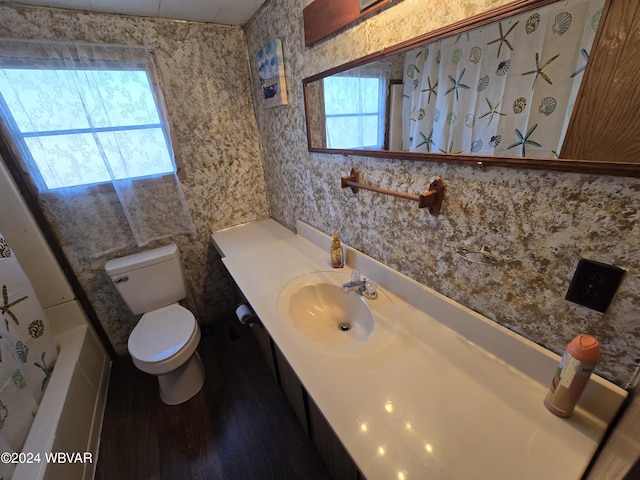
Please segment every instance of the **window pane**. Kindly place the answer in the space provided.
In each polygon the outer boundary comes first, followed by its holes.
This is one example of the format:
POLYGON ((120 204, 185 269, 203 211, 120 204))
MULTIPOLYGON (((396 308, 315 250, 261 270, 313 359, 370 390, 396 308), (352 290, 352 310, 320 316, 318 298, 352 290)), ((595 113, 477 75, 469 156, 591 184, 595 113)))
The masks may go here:
POLYGON ((60 70, 12 69, 5 69, 0 76, 0 90, 19 129, 22 133, 38 131, 50 131, 89 128, 89 124, 81 100, 75 88, 69 88, 69 72, 60 70))
POLYGON ((360 113, 377 113, 379 102, 379 91, 380 79, 373 77, 357 77, 340 76, 324 78, 325 114, 330 115, 360 113))
POLYGON ((326 119, 327 133, 327 148, 343 148, 347 149, 360 148, 371 148, 379 146, 378 135, 378 116, 348 116, 344 117, 330 117, 326 119))
POLYGON ((374 115, 370 116, 363 116, 361 120, 362 122, 362 139, 363 147, 370 148, 381 148, 382 146, 378 139, 379 127, 378 121, 378 117, 374 115))
POLYGON ((359 137, 358 132, 358 117, 329 117, 326 119, 327 139, 327 148, 343 148, 347 149, 352 148, 359 148, 358 141, 359 137))
POLYGON ((21 133, 89 128, 91 126, 95 128, 156 124, 160 122, 146 71, 37 70, 33 69, 3 69, 0 78, 0 89, 21 133))
POLYGON ((342 75, 324 79, 325 116, 328 148, 381 148, 383 143, 383 123, 384 115, 384 100, 383 96, 384 77, 372 76, 346 76, 342 75))
POLYGON ((141 125, 156 124, 160 123, 151 87, 145 71, 93 71, 100 95, 98 108, 107 112, 109 118, 93 126, 100 127, 134 126, 141 125))
POLYGON ((152 129, 145 129, 102 133, 98 134, 99 141, 104 149, 106 156, 116 178, 120 179, 127 178, 132 178, 173 172, 173 163, 168 152, 163 132, 159 127, 152 129))
POLYGON ((380 104, 380 80, 377 78, 360 78, 361 106, 361 111, 364 113, 378 113, 378 109, 380 104))
POLYGON ((106 182, 112 180, 112 174, 117 179, 132 178, 175 172, 171 149, 166 140, 147 73, 143 70, 41 70, 35 69, 0 69, 0 91, 18 129, 13 135, 22 138, 48 189, 106 182))
POLYGON ((74 134, 70 135, 49 136, 26 138, 25 141, 48 189, 103 182, 110 179, 109 175, 96 144, 92 134, 74 134))
POLYGON ((354 77, 329 77, 324 80, 324 85, 325 111, 327 115, 332 115, 354 113, 358 111, 356 90, 357 86, 354 77))
POLYGON ((33 137, 25 138, 27 145, 48 189, 106 182, 112 179, 100 152, 102 148, 116 179, 132 178, 173 172, 173 164, 167 150, 163 132, 160 128, 150 129, 101 133, 97 135, 101 145, 97 144, 92 134, 79 134, 33 137))

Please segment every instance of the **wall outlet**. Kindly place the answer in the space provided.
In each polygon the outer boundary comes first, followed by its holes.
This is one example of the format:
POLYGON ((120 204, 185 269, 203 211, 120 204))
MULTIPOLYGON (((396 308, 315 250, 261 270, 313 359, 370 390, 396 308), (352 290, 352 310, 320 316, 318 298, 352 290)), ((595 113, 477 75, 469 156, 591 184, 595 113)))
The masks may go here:
POLYGON ((567 293, 565 299, 575 303, 600 312, 605 312, 609 306, 621 282, 626 271, 618 267, 598 262, 585 259, 580 259, 567 293))

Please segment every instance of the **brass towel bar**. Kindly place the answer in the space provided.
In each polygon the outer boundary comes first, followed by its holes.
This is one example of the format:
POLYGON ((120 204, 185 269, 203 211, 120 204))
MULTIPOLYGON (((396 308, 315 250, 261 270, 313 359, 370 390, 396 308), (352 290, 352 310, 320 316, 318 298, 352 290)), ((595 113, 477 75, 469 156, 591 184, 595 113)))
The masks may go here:
POLYGON ((354 165, 349 176, 343 176, 341 179, 341 188, 351 187, 354 194, 358 193, 359 189, 364 189, 393 196, 418 202, 418 208, 427 208, 431 214, 436 215, 440 213, 445 189, 444 183, 440 177, 435 177, 432 181, 427 192, 417 195, 385 189, 384 188, 367 185, 360 183, 360 172, 357 166, 354 165))

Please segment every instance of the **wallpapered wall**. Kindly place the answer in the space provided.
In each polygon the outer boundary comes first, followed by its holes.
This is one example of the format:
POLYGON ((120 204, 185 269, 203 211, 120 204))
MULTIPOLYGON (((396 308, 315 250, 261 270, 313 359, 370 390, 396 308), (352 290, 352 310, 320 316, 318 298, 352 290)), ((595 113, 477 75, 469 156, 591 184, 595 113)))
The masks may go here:
POLYGON ((598 372, 625 387, 631 382, 640 362, 640 325, 637 314, 640 303, 640 213, 640 179, 494 168, 484 171, 475 167, 335 155, 311 154, 307 151, 302 86, 303 78, 507 2, 503 1, 442 0, 428 1, 406 0, 312 47, 304 47, 302 10, 311 0, 270 0, 247 25, 249 55, 258 122, 261 134, 265 174, 272 216, 293 229, 298 218, 326 232, 340 232, 344 241, 405 274, 560 354, 574 335, 588 332, 601 340, 603 353, 598 372), (617 265, 628 270, 625 279, 609 310, 603 315, 563 300, 580 257, 617 265), (255 72, 255 52, 275 37, 282 39, 290 105, 265 110, 260 104, 258 78, 255 72), (413 193, 425 191, 433 175, 441 176, 448 188, 441 216, 433 217, 410 202, 365 191, 354 196, 349 189, 340 190, 340 177, 347 174, 354 163, 361 168, 363 182, 413 193), (474 250, 486 244, 504 261, 497 267, 469 264, 455 255, 456 246, 465 245, 474 250))
MULTIPOLYGON (((219 229, 269 216, 259 145, 259 136, 253 108, 245 35, 242 28, 37 8, 0 6, 0 36, 118 44, 145 45, 154 49, 154 56, 163 90, 172 131, 175 154, 182 162, 181 183, 197 229, 194 238, 183 236, 173 238, 180 248, 187 275, 195 293, 196 305, 191 301, 189 305, 202 321, 209 321, 232 312, 235 305, 235 294, 228 276, 210 241, 210 234, 219 229)), ((108 258, 89 260, 76 258, 64 238, 62 245, 97 314, 117 352, 125 355, 128 336, 138 320, 128 310, 102 270, 108 258)), ((102 233, 91 225, 78 225, 98 235, 102 233)), ((120 256, 135 252, 134 248, 113 255, 120 256)))
MULTIPOLYGON (((471 0, 403 1, 389 9, 313 47, 304 47, 302 10, 311 0, 269 0, 247 26, 246 40, 241 28, 46 9, 0 6, 0 36, 144 45, 153 46, 174 138, 174 149, 184 164, 182 184, 198 231, 194 238, 174 238, 180 247, 201 320, 207 321, 231 312, 235 298, 230 282, 209 240, 211 231, 271 215, 293 229, 298 218, 328 232, 339 231, 346 242, 432 288, 559 353, 575 334, 585 332, 597 336, 603 344, 603 358, 598 372, 626 387, 640 363, 640 326, 636 320, 640 294, 640 228, 638 220, 640 181, 636 179, 493 168, 486 170, 441 164, 307 153, 301 80, 307 76, 507 2, 503 0, 476 2, 471 0), (601 315, 563 300, 574 269, 581 256, 627 268, 626 278, 608 313, 601 315), (414 193, 423 192, 433 175, 441 175, 448 187, 442 215, 434 218, 409 202, 364 191, 357 196, 339 187, 340 176, 347 174, 354 163, 361 167, 364 182, 414 193), (282 39, 290 105, 266 109, 261 106, 254 54, 275 37, 282 39), (459 244, 477 248, 487 243, 504 261, 498 268, 467 264, 453 253, 459 244)), ((91 261, 75 258, 62 241, 73 266, 118 353, 126 353, 126 340, 135 322, 102 271, 106 259, 91 261)))

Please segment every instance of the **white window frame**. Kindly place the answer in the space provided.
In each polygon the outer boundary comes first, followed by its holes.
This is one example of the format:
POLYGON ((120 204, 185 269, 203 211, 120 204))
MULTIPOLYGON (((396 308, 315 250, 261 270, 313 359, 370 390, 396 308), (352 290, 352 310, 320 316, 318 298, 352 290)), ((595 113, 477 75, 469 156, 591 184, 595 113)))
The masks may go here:
MULTIPOLYGON (((324 95, 324 111, 327 148, 371 149, 384 148, 385 138, 386 108, 386 94, 388 87, 388 80, 387 76, 378 72, 370 73, 360 71, 353 74, 345 73, 335 78, 353 78, 360 79, 364 78, 368 79, 373 78, 378 80, 378 109, 374 112, 361 112, 356 111, 347 113, 333 114, 327 113, 327 95, 324 95), (358 118, 358 145, 348 147, 344 146, 335 146, 331 144, 331 137, 328 124, 329 120, 333 118, 346 118, 358 118), (373 117, 377 118, 377 144, 373 145, 360 145, 363 133, 363 119, 368 117, 373 117)), ((328 77, 323 82, 330 81, 332 77, 328 77)), ((323 88, 326 94, 326 84, 323 84, 323 88)))
MULTIPOLYGON (((98 134, 105 132, 117 132, 161 128, 171 167, 165 171, 159 171, 146 175, 123 176, 116 179, 142 180, 148 178, 174 174, 178 168, 173 166, 175 160, 169 133, 162 120, 162 115, 158 104, 159 100, 154 87, 153 78, 144 64, 120 62, 108 62, 105 68, 90 69, 78 63, 73 65, 73 70, 104 71, 130 71, 145 72, 148 83, 150 93, 153 99, 159 122, 151 124, 133 125, 113 127, 93 127, 74 129, 43 131, 21 131, 14 119, 13 115, 0 92, 0 110, 6 122, 5 128, 21 152, 22 160, 29 165, 30 174, 39 177, 34 179, 41 189, 41 193, 52 193, 70 188, 82 187, 89 188, 114 182, 112 178, 107 178, 103 181, 81 183, 66 186, 50 188, 46 187, 47 183, 25 140, 29 138, 40 137, 49 137, 58 135, 91 134, 100 150, 101 146, 98 134)), ((27 66, 36 70, 72 70, 68 63, 56 65, 50 61, 42 61, 34 60, 27 66)), ((13 65, 9 62, 1 62, 0 70, 19 69, 25 70, 25 64, 13 65)))

